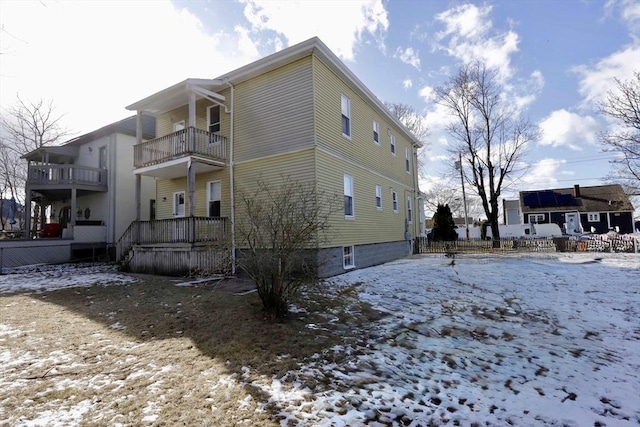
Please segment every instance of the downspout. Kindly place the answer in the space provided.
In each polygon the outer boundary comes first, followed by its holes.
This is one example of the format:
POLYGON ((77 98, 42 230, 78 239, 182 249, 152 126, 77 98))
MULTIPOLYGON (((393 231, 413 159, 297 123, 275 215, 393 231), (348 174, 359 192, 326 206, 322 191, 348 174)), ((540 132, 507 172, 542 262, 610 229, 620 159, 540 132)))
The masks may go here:
POLYGON ((231 267, 232 269, 231 274, 236 275, 236 250, 235 227, 235 208, 234 185, 234 86, 229 81, 227 77, 223 80, 230 88, 231 93, 230 110, 230 118, 229 159, 230 191, 230 211, 231 233, 231 255, 232 263, 231 267))

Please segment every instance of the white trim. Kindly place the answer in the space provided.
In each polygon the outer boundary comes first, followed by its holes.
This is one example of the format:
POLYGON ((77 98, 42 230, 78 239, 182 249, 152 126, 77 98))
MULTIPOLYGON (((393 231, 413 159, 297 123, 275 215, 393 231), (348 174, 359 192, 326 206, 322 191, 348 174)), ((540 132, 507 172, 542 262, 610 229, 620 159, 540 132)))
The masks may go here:
POLYGON ((212 133, 216 134, 220 134, 221 130, 221 120, 222 112, 220 106, 221 105, 211 105, 206 107, 206 111, 207 115, 206 120, 206 127, 207 132, 212 132, 210 131, 211 121, 211 109, 217 107, 219 112, 219 121, 217 122, 219 129, 218 131, 212 133))
POLYGON ((374 132, 373 136, 373 140, 375 144, 379 146, 380 144, 380 126, 379 122, 375 119, 373 119, 373 125, 372 123, 373 128, 373 132, 374 132), (377 136, 377 142, 375 138, 375 137, 377 136))
POLYGON ((411 196, 407 196, 407 219, 409 224, 412 224, 414 215, 415 215, 413 211, 412 197, 411 196))
POLYGON ((411 174, 411 153, 412 151, 410 147, 405 147, 405 170, 407 174, 411 174))
POLYGON ((591 212, 587 213, 587 222, 600 222, 600 213, 598 212, 591 212))
POLYGON ((545 219, 545 215, 542 213, 531 213, 529 214, 528 215, 528 222, 529 224, 534 223, 540 223, 540 221, 544 221, 545 219), (534 221, 531 220, 533 219, 534 221))
POLYGON ((382 186, 376 184, 375 187, 375 193, 376 193, 375 197, 376 209, 382 212, 383 208, 382 190, 382 186), (378 200, 380 201, 380 205, 378 207, 378 200))
POLYGON ((397 145, 395 136, 389 128, 387 134, 388 133, 390 145, 391 153, 395 158, 397 151, 397 145))

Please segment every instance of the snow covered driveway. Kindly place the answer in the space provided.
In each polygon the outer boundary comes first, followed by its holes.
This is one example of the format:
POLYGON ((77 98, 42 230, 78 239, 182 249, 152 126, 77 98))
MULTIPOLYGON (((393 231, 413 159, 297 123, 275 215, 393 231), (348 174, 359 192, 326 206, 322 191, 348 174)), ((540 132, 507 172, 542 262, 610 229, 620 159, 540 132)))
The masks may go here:
POLYGON ((527 258, 505 257, 466 257, 456 259, 453 267, 449 258, 435 256, 399 261, 343 275, 328 282, 331 291, 356 285, 357 297, 389 315, 371 325, 371 334, 366 345, 334 348, 334 352, 345 352, 351 356, 338 364, 321 361, 310 363, 280 379, 254 383, 272 395, 272 402, 280 407, 284 423, 295 420, 310 425, 344 426, 373 425, 498 425, 637 426, 640 422, 640 255, 577 254, 527 258), (312 389, 305 386, 310 378, 326 378, 312 389), (295 383, 294 390, 281 386, 286 383, 295 383))

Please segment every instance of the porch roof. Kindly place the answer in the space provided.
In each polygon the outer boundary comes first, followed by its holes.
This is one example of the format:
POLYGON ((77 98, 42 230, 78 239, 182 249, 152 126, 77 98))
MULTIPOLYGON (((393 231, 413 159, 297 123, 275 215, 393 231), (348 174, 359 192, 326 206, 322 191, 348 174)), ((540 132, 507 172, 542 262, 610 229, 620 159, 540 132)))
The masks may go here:
POLYGON ((79 149, 77 146, 44 146, 25 154, 21 158, 28 161, 41 162, 45 162, 57 164, 62 164, 70 160, 77 158, 79 149))
POLYGON ((225 97, 215 92, 224 87, 223 81, 218 79, 204 79, 190 78, 160 91, 126 107, 126 109, 133 111, 141 111, 156 116, 162 113, 188 104, 190 93, 195 94, 196 100, 207 97, 216 99, 221 103, 225 101, 225 97))

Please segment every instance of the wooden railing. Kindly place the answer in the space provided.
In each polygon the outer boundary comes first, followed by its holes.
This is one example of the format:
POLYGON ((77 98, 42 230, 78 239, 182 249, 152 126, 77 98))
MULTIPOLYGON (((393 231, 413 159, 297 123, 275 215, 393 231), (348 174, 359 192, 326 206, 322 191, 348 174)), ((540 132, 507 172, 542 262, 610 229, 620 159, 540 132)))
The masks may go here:
POLYGON ((107 177, 108 171, 105 169, 74 165, 62 164, 45 164, 41 165, 33 165, 29 166, 28 175, 28 184, 43 184, 47 185, 62 184, 79 184, 101 186, 107 187, 107 177))
POLYGON ((226 161, 226 138, 194 127, 187 128, 134 146, 134 167, 138 168, 158 164, 174 159, 194 154, 204 156, 208 158, 222 162, 226 161))
POLYGON ((142 244, 183 243, 212 242, 223 243, 227 233, 227 219, 214 217, 186 217, 172 219, 145 221, 133 221, 119 240, 116 247, 116 261, 121 261, 135 244, 142 244))

